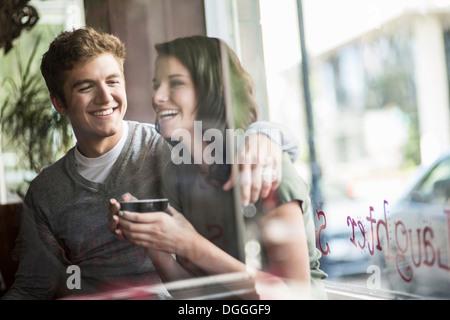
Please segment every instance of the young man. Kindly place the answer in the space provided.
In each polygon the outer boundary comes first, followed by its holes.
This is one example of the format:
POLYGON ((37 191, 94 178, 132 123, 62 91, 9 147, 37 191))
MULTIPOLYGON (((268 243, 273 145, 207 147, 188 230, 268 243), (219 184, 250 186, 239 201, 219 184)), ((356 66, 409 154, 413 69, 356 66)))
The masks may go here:
MULTIPOLYGON (((58 112, 69 117, 77 140, 76 145, 62 158, 42 171, 31 184, 26 196, 20 236, 17 242, 16 254, 20 254, 20 264, 16 277, 16 281, 3 299, 51 299, 74 294, 85 294, 138 285, 160 284, 160 280, 151 261, 143 247, 120 241, 108 231, 108 211, 111 198, 119 199, 122 195, 128 192, 139 198, 163 198, 161 183, 161 167, 170 161, 170 148, 152 125, 123 120, 127 107, 124 73, 125 47, 119 39, 111 35, 97 32, 89 27, 69 32, 63 32, 53 41, 42 59, 41 70, 49 89, 51 101, 58 112)), ((275 183, 254 176, 251 183, 247 183, 242 190, 244 202, 264 197, 275 183)), ((246 175, 250 175, 252 165, 241 165, 246 175)), ((273 152, 275 165, 281 156, 273 152)), ((250 157, 256 152, 249 150, 250 157)), ((230 188, 232 181, 224 187, 230 188)), ((272 144, 267 138, 265 143, 272 144)))

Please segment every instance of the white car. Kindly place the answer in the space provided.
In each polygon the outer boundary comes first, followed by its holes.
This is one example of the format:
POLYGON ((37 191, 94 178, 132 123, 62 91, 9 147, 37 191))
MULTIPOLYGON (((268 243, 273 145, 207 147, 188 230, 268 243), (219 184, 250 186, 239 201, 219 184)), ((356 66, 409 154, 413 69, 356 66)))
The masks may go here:
POLYGON ((389 279, 391 290, 403 292, 414 295, 420 298, 437 298, 450 299, 450 263, 449 259, 450 241, 450 151, 441 157, 430 166, 419 170, 417 177, 398 202, 394 204, 388 213, 389 236, 382 237, 384 264, 384 276, 389 279))

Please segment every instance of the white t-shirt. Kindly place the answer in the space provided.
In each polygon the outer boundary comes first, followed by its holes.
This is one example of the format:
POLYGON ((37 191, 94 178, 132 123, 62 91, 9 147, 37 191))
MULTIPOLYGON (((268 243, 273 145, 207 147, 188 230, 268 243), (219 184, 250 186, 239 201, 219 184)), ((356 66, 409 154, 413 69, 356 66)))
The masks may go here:
POLYGON ((75 148, 75 160, 77 167, 79 173, 85 178, 91 181, 99 183, 103 183, 109 174, 115 162, 120 154, 128 135, 128 123, 125 121, 123 121, 123 133, 121 138, 114 148, 108 152, 101 156, 96 158, 89 158, 84 156, 79 152, 78 148, 75 148))

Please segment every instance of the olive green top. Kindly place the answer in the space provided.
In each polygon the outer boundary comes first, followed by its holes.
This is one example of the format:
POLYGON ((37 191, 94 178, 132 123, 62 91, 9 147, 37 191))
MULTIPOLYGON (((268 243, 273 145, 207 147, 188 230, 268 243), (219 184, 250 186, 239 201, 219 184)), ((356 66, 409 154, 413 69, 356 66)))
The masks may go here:
POLYGON ((164 174, 165 192, 171 205, 186 217, 200 234, 228 253, 241 261, 245 261, 243 254, 244 243, 253 240, 257 240, 260 249, 259 260, 262 269, 268 266, 264 248, 264 244, 261 238, 259 223, 259 219, 266 215, 274 208, 284 203, 298 201, 301 205, 308 244, 311 275, 312 298, 318 299, 325 298, 322 281, 327 275, 319 269, 320 251, 316 248, 315 239, 315 229, 310 209, 309 188, 305 181, 299 176, 287 153, 283 157, 283 170, 281 183, 277 190, 273 191, 268 198, 257 202, 255 207, 236 210, 235 201, 237 197, 234 191, 223 191, 219 184, 208 183, 198 170, 198 166, 191 164, 176 165, 171 163, 167 166, 164 174), (245 237, 240 231, 242 226, 245 226, 245 237))

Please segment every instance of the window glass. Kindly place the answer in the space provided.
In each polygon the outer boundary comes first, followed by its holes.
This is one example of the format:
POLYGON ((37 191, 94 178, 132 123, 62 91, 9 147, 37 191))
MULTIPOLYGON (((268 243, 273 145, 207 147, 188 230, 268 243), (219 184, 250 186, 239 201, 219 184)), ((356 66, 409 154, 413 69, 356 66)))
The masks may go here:
POLYGON ((448 255, 449 242, 448 157, 435 164, 437 158, 446 153, 450 144, 450 131, 448 87, 448 25, 450 8, 447 3, 436 1, 397 2, 377 1, 302 1, 307 57, 303 61, 299 51, 298 34, 293 34, 293 23, 298 21, 296 1, 287 1, 283 5, 261 0, 262 34, 264 38, 270 119, 291 127, 300 137, 303 152, 297 164, 298 170, 312 181, 315 168, 308 164, 311 155, 310 138, 314 139, 320 174, 317 184, 320 194, 312 205, 316 219, 316 244, 322 253, 321 265, 328 274, 327 284, 330 292, 357 292, 382 297, 435 297, 448 298, 450 278, 448 255), (314 133, 307 125, 305 114, 304 84, 301 79, 301 62, 308 63, 312 112, 314 119, 314 133), (290 45, 294 48, 289 54, 297 53, 289 66, 286 50, 290 45), (283 38, 271 37, 271 33, 287 35, 283 38))
MULTIPOLYGON (((293 144, 298 141, 295 159, 282 158, 287 174, 276 198, 269 198, 268 203, 276 207, 283 201, 306 195, 312 201, 292 201, 305 217, 300 228, 297 223, 288 224, 258 216, 261 208, 251 205, 243 209, 238 187, 228 194, 221 193, 218 183, 224 183, 231 167, 200 171, 195 166, 178 166, 179 162, 189 160, 187 148, 173 148, 172 169, 163 181, 174 183, 164 189, 172 205, 183 214, 202 236, 245 264, 252 275, 258 269, 280 272, 289 268, 280 263, 270 270, 268 261, 289 261, 292 252, 308 252, 311 263, 308 270, 319 279, 326 273, 325 285, 326 295, 331 299, 357 298, 368 299, 450 298, 450 144, 450 1, 424 0, 419 1, 355 0, 209 0, 204 2, 204 9, 207 35, 223 39, 236 54, 253 81, 254 98, 259 108, 259 120, 266 120, 281 126, 293 144), (315 247, 287 248, 294 251, 270 250, 301 236, 315 247), (260 220, 266 222, 265 229, 260 228, 260 220), (303 16, 299 19, 300 3, 303 16)), ((134 101, 145 100, 145 114, 150 113, 149 97, 164 84, 163 72, 154 66, 154 45, 183 34, 183 19, 172 21, 175 10, 174 1, 140 3, 121 15, 123 3, 107 1, 91 3, 91 19, 106 18, 97 23, 110 26, 111 31, 127 40, 127 61, 125 65, 127 81, 139 83, 127 88, 129 104, 128 115, 132 114, 134 101)), ((218 272, 215 276, 199 277, 193 281, 173 281, 160 286, 130 288, 90 297, 105 299, 147 297, 158 299, 177 298, 213 299, 228 298, 236 292, 254 298, 255 283, 246 276, 218 272)), ((45 51, 51 40, 62 30, 84 25, 83 1, 31 0, 41 14, 39 24, 15 44, 20 54, 26 55, 39 36, 38 55, 45 51)), ((70 279, 89 270, 98 276, 93 264, 106 262, 94 256, 90 262, 83 253, 113 248, 109 242, 103 247, 95 240, 77 239, 81 267, 73 266, 64 275, 70 279)), ((2 149, 7 189, 18 190, 18 185, 33 178, 35 173, 21 171, 17 154, 10 147, 2 149)), ((294 286, 297 291, 277 291, 286 284, 261 281, 257 289, 273 298, 303 297, 302 286, 294 286)), ((230 137, 210 130, 203 140, 212 143, 205 149, 212 160, 218 160, 224 150, 214 149, 219 141, 230 137)), ((14 74, 15 56, 1 56, 0 74, 14 74)), ((229 90, 234 85, 225 71, 224 80, 227 98, 236 101, 245 96, 229 90)), ((110 261, 122 260, 113 273, 126 273, 123 251, 119 251, 110 261)), ((189 88, 188 78, 170 83, 172 92, 189 88)), ((204 255, 183 242, 176 245, 192 252, 191 258, 200 260, 204 255)), ((205 133, 209 119, 193 128, 201 135, 205 133)), ((61 287, 75 293, 73 284, 68 282, 61 287)), ((171 118, 177 112, 167 109, 164 117, 171 118)), ((229 127, 233 110, 229 108, 226 115, 229 127)), ((183 261, 183 257, 173 254, 171 259, 183 261)), ((233 131, 230 138, 238 140, 237 131, 233 131)), ((55 263, 64 273, 66 266, 55 263)), ((5 98, 3 82, 0 98, 5 98)), ((139 270, 137 260, 130 263, 139 270)), ((187 71, 180 67, 177 76, 187 71)), ((37 71, 38 60, 31 66, 37 71)), ((111 283, 111 288, 117 289, 117 283, 111 283)), ((185 8, 187 16, 193 13, 185 8)))
POLYGON ((450 195, 449 183, 450 171, 450 159, 445 159, 441 162, 439 162, 419 184, 417 187, 412 190, 411 195, 411 201, 414 201, 423 203, 445 205, 449 199, 450 195))

